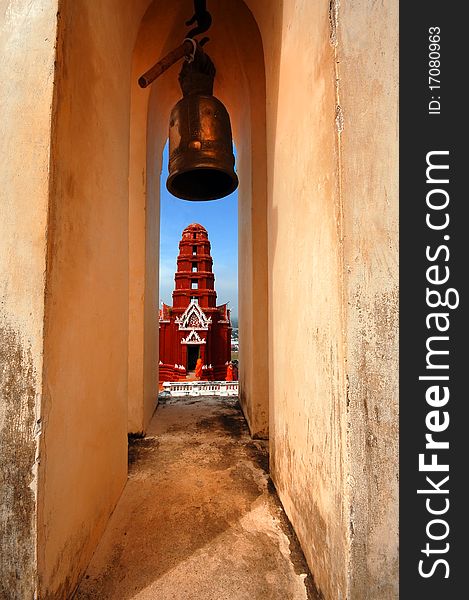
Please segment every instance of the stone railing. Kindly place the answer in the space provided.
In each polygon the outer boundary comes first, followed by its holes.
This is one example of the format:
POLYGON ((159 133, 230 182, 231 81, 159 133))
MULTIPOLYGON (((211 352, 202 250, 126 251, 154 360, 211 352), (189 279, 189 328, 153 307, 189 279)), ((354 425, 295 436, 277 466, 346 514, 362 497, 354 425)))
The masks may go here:
POLYGON ((163 382, 163 392, 169 392, 171 397, 184 396, 238 396, 238 381, 196 381, 180 382, 163 382))

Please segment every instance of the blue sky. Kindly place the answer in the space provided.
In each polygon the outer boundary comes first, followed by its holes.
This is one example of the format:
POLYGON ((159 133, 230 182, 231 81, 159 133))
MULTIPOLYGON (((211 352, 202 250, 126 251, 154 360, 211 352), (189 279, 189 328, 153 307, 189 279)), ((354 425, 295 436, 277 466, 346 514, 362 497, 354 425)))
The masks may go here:
POLYGON ((231 310, 231 316, 237 318, 238 314, 238 277, 237 273, 238 265, 238 200, 237 191, 230 195, 219 200, 203 202, 192 202, 179 199, 170 194, 166 188, 166 181, 168 174, 168 145, 166 144, 163 154, 163 163, 160 188, 161 192, 160 233, 160 299, 171 306, 179 242, 184 228, 191 223, 199 223, 207 229, 211 246, 211 252, 213 259, 213 271, 215 275, 215 288, 217 292, 217 304, 228 302, 231 310))

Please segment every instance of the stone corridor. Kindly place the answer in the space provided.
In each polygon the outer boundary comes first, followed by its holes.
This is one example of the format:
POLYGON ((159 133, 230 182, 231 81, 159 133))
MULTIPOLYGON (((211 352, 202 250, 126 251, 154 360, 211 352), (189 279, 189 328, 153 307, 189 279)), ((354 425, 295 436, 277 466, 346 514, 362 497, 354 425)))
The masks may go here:
POLYGON ((145 438, 131 441, 129 452, 129 479, 100 544, 75 595, 73 600, 314 600, 318 598, 302 553, 267 474, 268 456, 265 442, 251 440, 244 418, 236 400, 216 397, 190 398, 164 400, 158 407, 145 438))

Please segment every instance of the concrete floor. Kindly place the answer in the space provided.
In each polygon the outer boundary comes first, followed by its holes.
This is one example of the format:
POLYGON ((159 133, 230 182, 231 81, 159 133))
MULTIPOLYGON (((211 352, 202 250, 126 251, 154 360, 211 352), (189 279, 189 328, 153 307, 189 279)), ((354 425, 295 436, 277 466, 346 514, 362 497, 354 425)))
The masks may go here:
POLYGON ((265 442, 251 440, 242 414, 236 400, 213 398, 172 399, 159 405, 145 438, 132 441, 129 450, 129 479, 100 544, 76 593, 75 600, 128 600, 312 600, 317 598, 304 558, 267 474, 268 456, 265 442))

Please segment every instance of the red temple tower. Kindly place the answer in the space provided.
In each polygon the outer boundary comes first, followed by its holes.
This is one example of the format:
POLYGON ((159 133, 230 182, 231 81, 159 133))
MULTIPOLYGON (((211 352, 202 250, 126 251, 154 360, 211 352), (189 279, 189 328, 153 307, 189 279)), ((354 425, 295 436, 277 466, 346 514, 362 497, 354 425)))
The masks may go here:
POLYGON ((202 380, 224 380, 226 376, 226 364, 231 358, 231 331, 230 312, 226 304, 216 306, 217 295, 214 287, 213 260, 210 253, 211 246, 206 229, 198 224, 192 224, 184 229, 179 246, 172 307, 162 303, 159 318, 160 335, 159 342, 160 359, 159 372, 159 381, 174 381, 186 379, 187 375, 195 371, 198 358, 202 360, 202 380))

